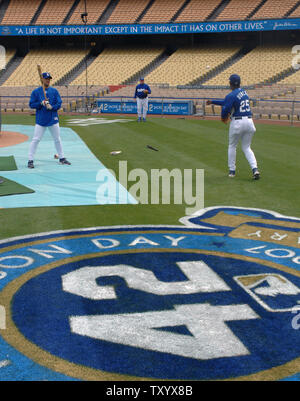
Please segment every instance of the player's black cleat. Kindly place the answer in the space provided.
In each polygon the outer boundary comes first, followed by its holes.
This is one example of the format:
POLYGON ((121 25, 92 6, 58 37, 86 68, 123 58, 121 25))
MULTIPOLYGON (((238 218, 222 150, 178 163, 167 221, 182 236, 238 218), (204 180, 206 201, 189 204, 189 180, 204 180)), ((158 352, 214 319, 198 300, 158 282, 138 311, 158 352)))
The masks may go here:
POLYGON ((34 168, 33 160, 29 160, 28 163, 28 168, 32 168, 30 169, 34 168))
POLYGON ((255 169, 252 169, 253 177, 254 180, 258 180, 260 178, 260 174, 257 168, 253 168, 255 169))
POLYGON ((234 170, 230 170, 228 176, 228 177, 233 178, 235 177, 235 171, 234 170))
POLYGON ((59 159, 60 164, 71 165, 71 164, 66 158, 63 158, 59 159))

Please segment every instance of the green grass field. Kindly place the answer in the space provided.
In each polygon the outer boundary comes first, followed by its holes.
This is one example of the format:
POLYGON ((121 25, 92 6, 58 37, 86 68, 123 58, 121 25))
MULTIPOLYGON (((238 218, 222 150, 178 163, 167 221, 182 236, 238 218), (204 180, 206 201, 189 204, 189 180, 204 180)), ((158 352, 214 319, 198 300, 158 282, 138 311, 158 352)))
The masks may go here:
MULTIPOLYGON (((208 121, 192 119, 149 117, 146 124, 134 121, 124 124, 119 123, 95 125, 84 127, 72 126, 68 124, 70 116, 60 116, 60 126, 67 126, 76 131, 95 155, 106 167, 118 172, 118 161, 127 160, 129 170, 139 168, 146 170, 150 174, 150 169, 205 169, 204 186, 205 190, 204 207, 219 205, 228 206, 237 206, 268 209, 287 215, 300 217, 299 194, 299 181, 300 169, 299 158, 300 138, 299 127, 257 124, 257 129, 252 146, 258 161, 262 179, 254 182, 251 178, 251 171, 239 147, 237 155, 237 176, 233 179, 227 178, 227 149, 228 127, 219 121, 208 121), (111 150, 122 150, 122 155, 110 156, 111 150), (147 144, 157 148, 158 152, 148 149, 147 144)), ((54 230, 98 226, 138 224, 178 224, 178 219, 184 216, 186 205, 174 205, 171 201, 170 205, 153 205, 149 204, 35 208, 0 209, 1 228, 0 235, 2 239, 15 236, 54 230)), ((11 114, 3 116, 3 124, 27 124, 34 125, 34 116, 11 114)), ((65 147, 66 156, 72 161, 72 156, 65 147)), ((126 118, 136 119, 134 115, 126 118)))

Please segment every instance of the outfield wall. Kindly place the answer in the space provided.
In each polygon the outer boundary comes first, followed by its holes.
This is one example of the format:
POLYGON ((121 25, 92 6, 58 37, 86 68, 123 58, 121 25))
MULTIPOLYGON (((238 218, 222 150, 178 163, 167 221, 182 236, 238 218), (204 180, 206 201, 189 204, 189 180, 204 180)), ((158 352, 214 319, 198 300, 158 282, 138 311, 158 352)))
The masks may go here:
MULTIPOLYGON (((182 99, 183 100, 166 99, 160 98, 162 99, 150 99, 148 105, 148 114, 156 114, 171 115, 190 115, 194 114, 194 105, 192 100, 182 99)), ((96 108, 94 108, 94 112, 102 113, 113 114, 137 114, 137 105, 135 100, 129 99, 121 99, 117 97, 113 99, 102 98, 96 99, 96 108)))
MULTIPOLYGON (((219 118, 221 110, 220 106, 210 105, 205 104, 208 99, 223 99, 229 89, 216 90, 212 89, 195 90, 187 90, 177 91, 177 96, 167 96, 169 91, 166 91, 165 96, 151 96, 149 99, 149 115, 165 116, 171 115, 176 116, 196 116, 202 118, 214 116, 219 118)), ((267 88, 263 88, 248 91, 251 101, 251 108, 255 119, 300 121, 300 93, 289 88, 277 86, 276 89, 272 88, 273 95, 268 94, 267 88)), ((84 92, 69 94, 63 86, 61 89, 61 96, 63 103, 60 112, 81 113, 91 113, 95 115, 111 114, 128 115, 137 115, 136 101, 133 96, 113 95, 109 94, 100 96, 91 95, 89 92, 87 97, 84 92)), ((35 113, 30 109, 28 104, 30 95, 30 90, 28 94, 24 96, 15 96, 10 95, 0 96, 1 100, 1 109, 3 113, 14 112, 35 113)))

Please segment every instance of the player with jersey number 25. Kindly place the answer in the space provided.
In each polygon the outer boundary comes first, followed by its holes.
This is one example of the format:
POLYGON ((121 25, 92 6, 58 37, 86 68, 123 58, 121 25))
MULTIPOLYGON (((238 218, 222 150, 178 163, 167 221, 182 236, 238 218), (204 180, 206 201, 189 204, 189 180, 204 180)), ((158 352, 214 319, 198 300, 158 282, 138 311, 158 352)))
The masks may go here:
POLYGON ((231 119, 229 130, 228 160, 229 172, 229 177, 235 177, 236 171, 236 150, 239 140, 241 140, 242 149, 249 164, 252 170, 252 177, 256 180, 260 178, 260 174, 257 166, 257 162, 254 154, 251 148, 252 139, 256 129, 252 117, 249 97, 246 91, 240 87, 241 81, 240 75, 232 74, 229 78, 230 87, 232 91, 226 96, 224 100, 206 100, 208 105, 212 104, 222 106, 221 118, 224 123, 231 119))

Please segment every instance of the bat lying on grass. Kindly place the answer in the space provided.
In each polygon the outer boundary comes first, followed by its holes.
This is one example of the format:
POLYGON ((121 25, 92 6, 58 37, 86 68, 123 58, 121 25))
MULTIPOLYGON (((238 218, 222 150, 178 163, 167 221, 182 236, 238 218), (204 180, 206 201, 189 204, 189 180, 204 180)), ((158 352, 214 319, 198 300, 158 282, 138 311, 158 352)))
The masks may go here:
POLYGON ((154 151, 158 151, 159 150, 149 145, 147 145, 147 148, 150 149, 154 151))

